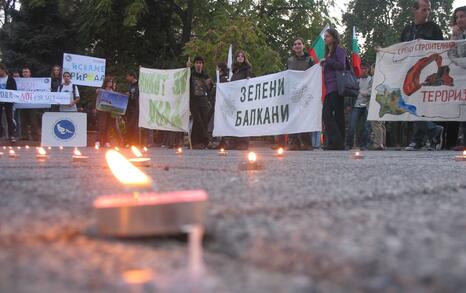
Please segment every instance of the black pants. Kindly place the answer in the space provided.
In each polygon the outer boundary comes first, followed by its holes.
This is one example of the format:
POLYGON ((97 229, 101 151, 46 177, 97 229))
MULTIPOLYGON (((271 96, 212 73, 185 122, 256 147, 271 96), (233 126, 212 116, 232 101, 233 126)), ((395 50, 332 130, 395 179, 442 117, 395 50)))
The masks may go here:
POLYGON ((29 133, 31 136, 32 140, 39 140, 40 135, 41 123, 42 113, 42 109, 20 109, 21 124, 23 136, 27 139, 29 139, 29 133))
POLYGON ((192 144, 197 145, 201 144, 206 145, 209 143, 208 127, 209 119, 209 106, 206 98, 193 98, 190 102, 190 109, 193 121, 192 131, 191 136, 192 144))
POLYGON ((311 135, 311 133, 307 132, 308 133, 304 133, 290 134, 289 137, 290 141, 290 145, 295 146, 306 146, 304 147, 312 146, 311 135))
POLYGON ((450 149, 454 148, 457 144, 458 134, 459 130, 460 122, 454 121, 451 121, 447 122, 443 122, 437 123, 443 127, 444 127, 443 138, 445 149, 450 149))
POLYGON ((131 145, 139 145, 139 129, 138 124, 139 116, 139 112, 137 108, 128 108, 126 112, 126 128, 125 143, 131 145))
POLYGON ((10 139, 15 136, 14 135, 15 130, 13 118, 13 103, 0 103, 0 121, 2 121, 3 109, 5 110, 6 117, 8 129, 8 136, 10 139))
POLYGON ((110 133, 113 132, 117 139, 119 144, 121 145, 123 141, 122 138, 120 130, 117 124, 117 120, 116 119, 112 117, 111 113, 98 111, 97 115, 98 125, 97 130, 98 128, 98 139, 102 144, 109 143, 110 143, 110 133))
POLYGON ((333 148, 344 148, 345 128, 344 103, 344 98, 339 96, 337 92, 332 92, 327 94, 324 101, 322 117, 327 137, 328 147, 333 148))

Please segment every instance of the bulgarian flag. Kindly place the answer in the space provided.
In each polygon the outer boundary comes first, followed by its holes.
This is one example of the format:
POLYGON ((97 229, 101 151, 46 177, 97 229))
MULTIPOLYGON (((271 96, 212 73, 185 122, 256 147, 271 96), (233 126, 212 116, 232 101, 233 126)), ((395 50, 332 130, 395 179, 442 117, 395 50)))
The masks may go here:
POLYGON ((319 63, 319 60, 323 59, 325 56, 325 50, 324 35, 326 31, 331 27, 327 24, 313 43, 312 48, 308 50, 309 55, 313 58, 315 64, 319 63))
POLYGON ((353 29, 352 48, 352 56, 351 54, 352 65, 354 69, 356 77, 360 77, 362 73, 361 66, 361 62, 359 46, 357 37, 356 33, 356 29, 353 25, 353 29))

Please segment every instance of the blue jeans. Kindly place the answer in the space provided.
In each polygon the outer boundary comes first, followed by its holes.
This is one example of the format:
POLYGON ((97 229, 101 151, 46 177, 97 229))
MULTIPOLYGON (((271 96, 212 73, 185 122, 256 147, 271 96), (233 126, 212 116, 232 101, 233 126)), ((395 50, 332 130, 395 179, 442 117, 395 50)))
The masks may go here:
POLYGON ((315 148, 320 148, 321 146, 321 132, 311 132, 310 134, 312 146, 315 148))
POLYGON ((361 148, 367 148, 368 142, 368 136, 369 132, 367 123, 367 118, 368 112, 366 107, 353 107, 352 110, 350 123, 347 135, 346 144, 349 148, 353 147, 354 136, 356 129, 358 121, 362 119, 362 128, 363 126, 362 134, 360 133, 356 134, 361 148))

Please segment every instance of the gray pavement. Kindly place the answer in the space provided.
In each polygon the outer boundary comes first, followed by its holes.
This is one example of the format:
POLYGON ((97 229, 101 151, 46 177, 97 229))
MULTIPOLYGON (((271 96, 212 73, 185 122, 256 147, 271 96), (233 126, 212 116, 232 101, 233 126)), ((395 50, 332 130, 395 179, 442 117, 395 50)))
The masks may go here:
POLYGON ((124 188, 113 178, 104 161, 104 152, 87 148, 80 151, 92 158, 88 163, 71 164, 71 150, 52 150, 50 160, 44 164, 36 163, 34 151, 19 150, 20 159, 0 158, 0 292, 337 292, 462 292, 466 286, 466 162, 454 162, 454 152, 366 152, 364 161, 349 160, 350 152, 288 152, 284 158, 274 158, 271 150, 259 147, 256 151, 266 167, 261 171, 238 171, 238 164, 246 158, 246 152, 230 151, 227 157, 218 157, 215 151, 186 151, 182 157, 176 156, 172 150, 154 148, 148 151, 156 166, 144 169, 157 183, 161 191, 203 188, 209 193, 207 235, 204 242, 205 273, 196 281, 187 272, 187 251, 185 237, 148 238, 128 240, 103 238, 93 232, 94 220, 91 202, 100 195, 124 192, 124 188), (150 281, 142 285, 129 285, 124 276, 129 270, 140 270, 151 273, 150 281))

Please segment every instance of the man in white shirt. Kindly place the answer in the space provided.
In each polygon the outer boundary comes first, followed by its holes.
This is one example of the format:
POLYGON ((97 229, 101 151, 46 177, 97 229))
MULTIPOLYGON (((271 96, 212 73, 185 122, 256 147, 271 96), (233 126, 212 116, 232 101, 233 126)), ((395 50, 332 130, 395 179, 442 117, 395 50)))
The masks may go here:
POLYGON ((64 82, 59 86, 58 91, 59 92, 68 92, 72 93, 70 105, 60 105, 59 110, 61 112, 77 112, 77 103, 79 102, 80 98, 79 91, 76 85, 74 85, 71 81, 71 74, 68 72, 64 72, 63 75, 63 80, 64 82))

